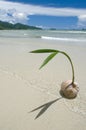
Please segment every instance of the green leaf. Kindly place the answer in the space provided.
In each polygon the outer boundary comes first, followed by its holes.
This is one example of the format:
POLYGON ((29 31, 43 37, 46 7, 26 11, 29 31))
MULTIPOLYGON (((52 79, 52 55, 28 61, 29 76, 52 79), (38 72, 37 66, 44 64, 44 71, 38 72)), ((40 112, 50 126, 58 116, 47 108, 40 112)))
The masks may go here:
POLYGON ((36 50, 29 52, 32 53, 49 53, 56 52, 60 52, 58 50, 50 49, 38 49, 40 50, 36 50))
POLYGON ((58 52, 54 52, 48 56, 44 61, 41 66, 40 69, 46 65, 58 52))

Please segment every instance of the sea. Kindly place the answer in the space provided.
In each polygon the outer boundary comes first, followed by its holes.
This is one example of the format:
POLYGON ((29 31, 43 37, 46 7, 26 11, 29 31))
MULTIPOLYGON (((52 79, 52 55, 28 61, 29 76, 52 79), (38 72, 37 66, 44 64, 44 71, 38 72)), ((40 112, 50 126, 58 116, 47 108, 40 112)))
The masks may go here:
POLYGON ((0 37, 7 38, 28 38, 26 39, 31 38, 33 38, 47 40, 58 41, 71 42, 79 44, 83 43, 81 44, 85 45, 86 43, 86 31, 77 31, 73 30, 75 31, 71 30, 2 30, 4 31, 0 30, 0 37))

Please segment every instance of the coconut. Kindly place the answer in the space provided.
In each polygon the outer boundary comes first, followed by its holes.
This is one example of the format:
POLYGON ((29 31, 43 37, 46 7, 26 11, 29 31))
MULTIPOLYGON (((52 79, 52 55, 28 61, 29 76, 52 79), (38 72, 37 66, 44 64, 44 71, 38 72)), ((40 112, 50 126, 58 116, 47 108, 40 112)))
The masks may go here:
POLYGON ((78 93, 79 89, 78 85, 75 81, 73 84, 71 80, 67 80, 67 81, 62 82, 61 86, 61 90, 60 91, 61 95, 65 97, 65 98, 72 99, 76 97, 78 93))

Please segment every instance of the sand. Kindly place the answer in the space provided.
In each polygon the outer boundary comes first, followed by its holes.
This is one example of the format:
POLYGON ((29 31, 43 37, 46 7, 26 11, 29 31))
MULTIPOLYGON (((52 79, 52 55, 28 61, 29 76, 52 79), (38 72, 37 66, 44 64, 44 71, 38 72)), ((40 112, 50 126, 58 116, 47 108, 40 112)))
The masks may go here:
POLYGON ((69 44, 60 44, 55 41, 54 42, 46 40, 36 39, 28 39, 20 38, 22 39, 12 38, 0 38, 0 130, 77 130, 75 129, 82 130, 86 130, 86 85, 85 87, 86 79, 86 62, 85 58, 86 54, 86 47, 85 45, 69 44), (59 93, 60 87, 61 82, 66 80, 71 79, 71 69, 70 65, 68 61, 64 56, 59 54, 59 55, 55 57, 52 61, 41 70, 38 69, 44 59, 47 55, 48 54, 31 54, 28 52, 35 49, 39 49, 40 48, 47 48, 60 49, 67 52, 69 54, 73 61, 75 69, 75 74, 76 80, 79 84, 80 90, 77 98, 72 100, 64 99, 65 98, 55 101, 57 102, 48 103, 49 102, 61 97, 59 93), (35 118, 42 108, 38 110, 31 113, 29 112, 32 110, 44 104, 45 104, 46 102, 48 106, 44 105, 45 112, 41 114, 41 116, 35 120, 34 121, 35 118))

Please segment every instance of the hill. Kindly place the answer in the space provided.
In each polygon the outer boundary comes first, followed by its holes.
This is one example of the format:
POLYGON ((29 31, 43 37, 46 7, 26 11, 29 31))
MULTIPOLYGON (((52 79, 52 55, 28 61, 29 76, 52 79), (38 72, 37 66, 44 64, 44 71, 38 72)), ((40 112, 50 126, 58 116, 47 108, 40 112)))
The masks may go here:
POLYGON ((40 31, 41 28, 33 26, 26 25, 19 23, 13 24, 6 22, 0 21, 0 30, 19 30, 26 29, 24 30, 31 29, 39 29, 40 31))

